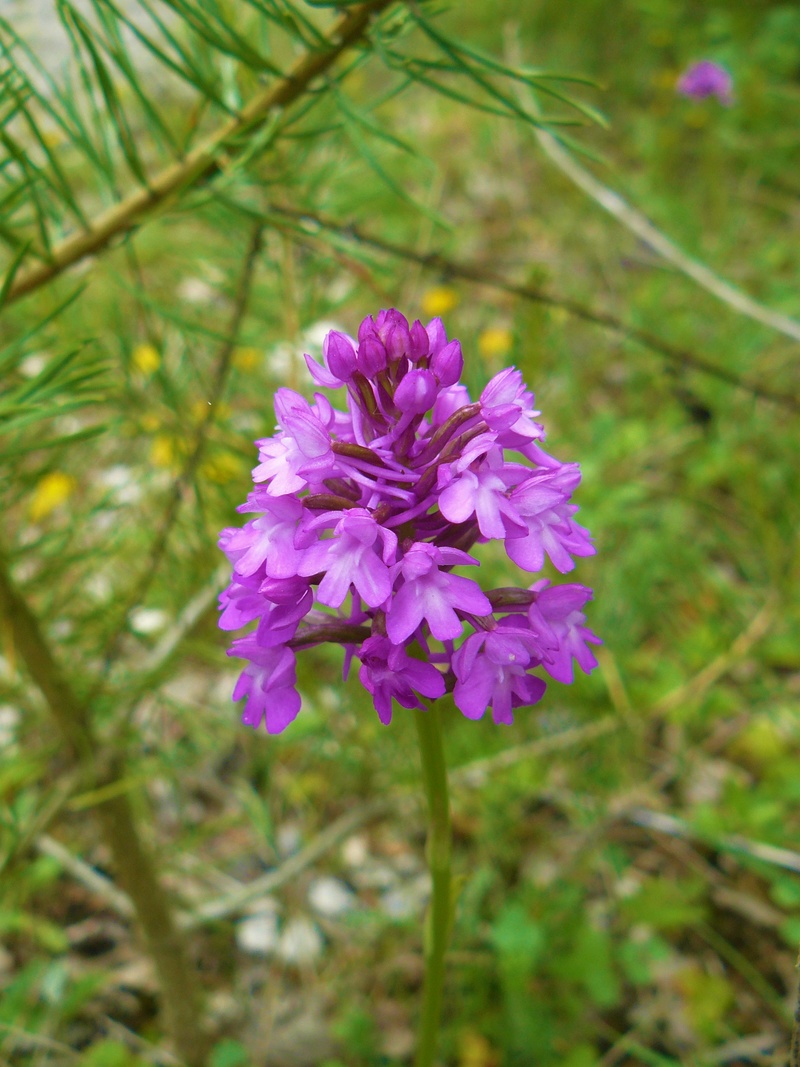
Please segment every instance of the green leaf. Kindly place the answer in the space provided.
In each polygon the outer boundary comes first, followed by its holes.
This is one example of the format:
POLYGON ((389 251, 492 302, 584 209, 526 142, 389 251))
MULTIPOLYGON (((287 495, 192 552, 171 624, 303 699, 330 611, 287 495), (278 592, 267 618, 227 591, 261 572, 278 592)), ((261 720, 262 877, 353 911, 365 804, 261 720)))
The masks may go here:
POLYGON ((96 83, 108 109, 108 115, 123 154, 134 176, 143 184, 147 183, 145 170, 136 147, 136 142, 109 72, 103 60, 88 23, 74 8, 68 0, 58 0, 58 10, 63 24, 72 37, 73 28, 79 36, 90 58, 94 71, 96 83))
POLYGON ((247 1049, 240 1041, 225 1039, 214 1046, 209 1057, 209 1067, 244 1067, 252 1061, 247 1049))
POLYGON ((80 1067, 139 1067, 145 1063, 132 1053, 125 1044, 114 1040, 104 1040, 93 1045, 87 1050, 83 1052, 79 1061, 80 1067))
POLYGON ((491 932, 491 940, 503 966, 523 971, 527 974, 533 973, 543 956, 547 941, 547 937, 543 926, 532 919, 524 908, 519 903, 508 903, 501 909, 492 925, 491 932))
POLYGON ((54 923, 23 911, 4 909, 0 911, 0 935, 6 935, 12 933, 27 936, 39 944, 42 948, 51 953, 63 953, 69 948, 69 941, 63 930, 54 923))
POLYGON ((677 881, 662 878, 647 880, 636 894, 624 900, 621 905, 621 910, 630 924, 641 923, 659 930, 666 930, 695 925, 705 920, 707 913, 706 888, 702 881, 689 879, 677 881))

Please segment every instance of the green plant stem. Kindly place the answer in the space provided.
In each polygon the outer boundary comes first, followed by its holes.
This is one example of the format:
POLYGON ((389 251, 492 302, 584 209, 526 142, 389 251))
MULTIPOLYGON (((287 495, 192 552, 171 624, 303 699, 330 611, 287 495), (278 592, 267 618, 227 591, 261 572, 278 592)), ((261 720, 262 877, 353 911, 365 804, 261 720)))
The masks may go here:
POLYGON ((450 937, 452 913, 451 884, 451 833, 447 773, 442 740, 441 713, 435 702, 429 711, 418 711, 415 716, 419 739, 423 781, 429 808, 429 828, 426 851, 432 880, 432 893, 425 934, 425 972, 415 1067, 430 1067, 434 1062, 438 1040, 445 974, 445 956, 450 937))
POLYGON ((89 707, 80 699, 56 661, 38 621, 10 577, 6 561, 0 555, 0 616, 4 618, 13 638, 14 646, 46 701, 65 742, 69 754, 82 770, 85 783, 98 794, 97 811, 101 829, 121 883, 130 898, 159 979, 165 1025, 179 1057, 190 1067, 203 1067, 209 1042, 203 1028, 200 987, 183 938, 177 926, 165 891, 157 876, 155 863, 140 834, 125 782, 125 767, 119 758, 101 748, 93 729, 89 707))

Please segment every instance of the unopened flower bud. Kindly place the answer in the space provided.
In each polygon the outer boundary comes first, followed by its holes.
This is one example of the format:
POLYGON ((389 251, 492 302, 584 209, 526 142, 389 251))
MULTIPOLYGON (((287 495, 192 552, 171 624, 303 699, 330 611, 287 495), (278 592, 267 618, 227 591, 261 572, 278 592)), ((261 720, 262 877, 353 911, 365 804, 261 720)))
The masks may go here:
POLYGON ((387 354, 384 346, 375 334, 366 337, 358 346, 357 361, 357 367, 368 379, 372 379, 387 367, 387 354))
POLYGON ((434 354, 447 345, 447 337, 445 329, 441 319, 436 317, 426 326, 426 331, 429 342, 429 350, 431 354, 434 354))
POLYGON ((350 339, 338 331, 332 331, 326 336, 323 346, 323 357, 328 368, 334 376, 344 383, 350 381, 357 365, 357 354, 350 339))
POLYGON ((408 352, 411 345, 411 335, 405 320, 401 323, 396 323, 389 328, 385 335, 385 345, 390 361, 396 362, 403 358, 408 352))
POLYGON ((437 385, 435 375, 429 370, 413 370, 408 372, 399 384, 395 393, 394 399, 398 410, 405 413, 422 414, 431 409, 437 394, 437 385))
POLYGON ((419 320, 415 320, 410 331, 410 345, 407 355, 412 362, 416 362, 428 354, 429 348, 429 341, 427 333, 423 325, 419 320))
POLYGON ((366 337, 374 335, 376 331, 376 323, 374 317, 371 315, 363 319, 359 326, 357 334, 358 341, 360 343, 366 339, 366 337))
POLYGON ((454 385, 459 379, 463 369, 463 356, 459 340, 454 340, 434 354, 431 360, 431 369, 440 385, 445 386, 454 385))

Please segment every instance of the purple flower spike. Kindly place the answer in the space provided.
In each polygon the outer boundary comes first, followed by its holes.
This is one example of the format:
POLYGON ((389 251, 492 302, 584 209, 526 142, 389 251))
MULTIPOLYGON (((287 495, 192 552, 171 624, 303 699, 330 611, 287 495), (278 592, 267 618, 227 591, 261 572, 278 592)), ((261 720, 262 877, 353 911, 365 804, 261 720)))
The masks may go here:
POLYGON ((322 364, 306 356, 313 383, 325 389, 347 389, 346 405, 336 408, 319 392, 312 402, 290 389, 276 391, 277 433, 257 442, 260 462, 252 474, 256 485, 239 511, 251 516, 243 525, 222 530, 219 544, 232 566, 232 581, 220 598, 222 629, 252 628, 247 636, 235 640, 229 654, 246 660, 233 699, 245 699, 243 722, 277 734, 290 723, 301 709, 295 674, 295 650, 330 641, 344 646, 346 669, 355 655, 360 661, 359 680, 371 696, 381 723, 390 723, 394 704, 412 710, 452 689, 456 705, 467 718, 478 719, 490 708, 495 723, 512 723, 514 709, 538 702, 546 689, 541 671, 562 682, 572 682, 574 661, 587 673, 597 665, 590 646, 600 642, 587 626, 584 610, 592 591, 578 584, 553 585, 543 578, 527 589, 503 588, 484 592, 474 579, 455 572, 478 565, 471 548, 486 540, 502 543, 509 559, 530 572, 540 572, 548 559, 562 574, 574 568, 574 559, 595 553, 588 532, 576 522, 572 496, 580 481, 578 464, 564 464, 542 450, 544 431, 530 391, 516 368, 504 369, 487 384, 476 403, 459 380, 465 360, 459 340, 449 340, 441 319, 424 325, 390 309, 362 321, 355 339, 334 330, 324 339, 322 364))
POLYGON ((733 81, 730 73, 717 63, 707 60, 702 60, 691 65, 679 79, 676 88, 680 94, 692 99, 700 100, 715 96, 722 105, 729 106, 733 103, 733 81))

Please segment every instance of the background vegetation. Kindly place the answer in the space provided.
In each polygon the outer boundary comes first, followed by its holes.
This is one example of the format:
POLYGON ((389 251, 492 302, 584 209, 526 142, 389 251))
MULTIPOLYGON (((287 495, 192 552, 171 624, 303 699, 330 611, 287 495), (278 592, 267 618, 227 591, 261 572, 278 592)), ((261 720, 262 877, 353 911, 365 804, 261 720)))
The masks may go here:
MULTIPOLYGON (((353 332, 363 315, 393 305, 413 317, 440 314, 464 346, 471 389, 513 363, 536 391, 554 455, 582 462, 581 515, 599 544, 576 578, 596 589, 589 622, 604 641, 601 670, 566 689, 553 684, 544 703, 504 729, 447 714, 460 896, 447 989, 441 1061, 462 1067, 785 1063, 800 929, 800 658, 797 328, 799 255, 800 14, 792 4, 647 0, 428 5, 380 4, 316 80, 280 77, 307 54, 325 58, 333 20, 361 17, 308 2, 184 0, 58 4, 24 40, 25 18, 2 23, 0 208, 6 277, 0 321, 3 657, 0 661, 2 904, 0 1063, 124 1067, 161 1063, 206 1059, 162 994, 173 948, 152 968, 153 946, 131 915, 132 879, 153 863, 186 936, 210 1067, 403 1064, 410 1059, 421 969, 423 834, 414 732, 407 715, 382 728, 354 676, 342 684, 340 651, 318 647, 299 656, 302 716, 277 739, 244 730, 229 699, 235 673, 216 625, 215 597, 224 582, 215 538, 246 494, 256 438, 273 431, 272 393, 281 383, 307 390, 302 352, 316 353, 330 324, 353 332), (777 315, 718 299, 575 185, 534 123, 543 116, 569 147, 569 159, 621 194, 688 254, 777 315), (676 96, 678 74, 699 57, 725 63, 736 83, 732 107, 676 96), (127 817, 138 824, 146 853, 124 852, 109 845, 127 817), (583 75, 595 84, 545 80, 527 68, 583 75)), ((487 555, 493 585, 522 579, 487 555)))

